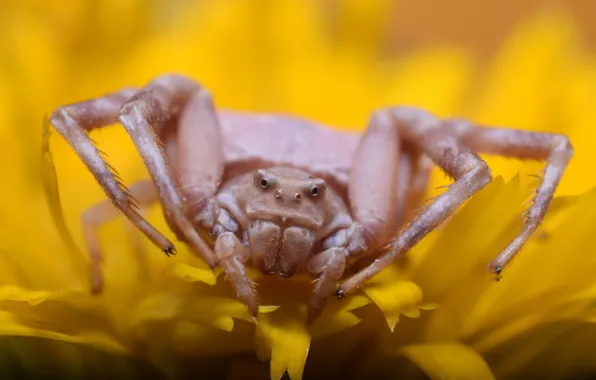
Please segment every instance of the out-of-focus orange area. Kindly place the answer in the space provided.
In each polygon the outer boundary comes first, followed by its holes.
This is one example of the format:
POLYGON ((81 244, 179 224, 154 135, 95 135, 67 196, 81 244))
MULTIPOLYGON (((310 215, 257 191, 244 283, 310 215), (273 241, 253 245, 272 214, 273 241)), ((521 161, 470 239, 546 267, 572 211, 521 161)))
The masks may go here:
POLYGON ((549 7, 556 8, 569 12, 576 25, 592 49, 596 46, 596 24, 593 20, 596 16, 596 3, 590 0, 574 0, 552 1, 531 0, 521 1, 510 0, 502 1, 491 0, 487 1, 459 0, 440 2, 428 0, 417 1, 413 0, 404 0, 397 5, 396 18, 391 27, 394 47, 408 49, 431 43, 455 43, 468 47, 484 58, 489 58, 520 20, 532 16, 535 12, 549 7))

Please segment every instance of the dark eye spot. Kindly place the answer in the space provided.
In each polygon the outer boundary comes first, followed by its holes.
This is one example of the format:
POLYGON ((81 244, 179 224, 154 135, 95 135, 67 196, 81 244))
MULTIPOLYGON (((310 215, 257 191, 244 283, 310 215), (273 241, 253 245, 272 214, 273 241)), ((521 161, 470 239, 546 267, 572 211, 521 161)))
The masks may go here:
POLYGON ((261 187, 266 188, 267 188, 269 184, 267 180, 266 179, 262 179, 260 182, 261 187))
POLYGON ((316 186, 314 186, 311 190, 311 194, 314 196, 318 195, 319 193, 319 188, 316 186))

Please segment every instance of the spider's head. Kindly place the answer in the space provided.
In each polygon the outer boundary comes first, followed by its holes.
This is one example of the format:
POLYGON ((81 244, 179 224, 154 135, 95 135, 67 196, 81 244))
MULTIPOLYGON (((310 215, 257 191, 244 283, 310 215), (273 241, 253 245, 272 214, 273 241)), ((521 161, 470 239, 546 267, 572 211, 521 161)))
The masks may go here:
POLYGON ((253 175, 253 186, 255 191, 251 191, 251 198, 247 199, 246 212, 250 220, 267 220, 283 226, 298 226, 314 230, 318 229, 323 225, 325 213, 323 205, 325 201, 326 184, 324 180, 313 177, 300 170, 283 167, 264 169, 257 170, 253 175))
POLYGON ((291 276, 304 265, 314 245, 318 231, 324 226, 326 211, 330 209, 326 203, 330 200, 326 195, 326 183, 321 179, 315 178, 306 173, 296 169, 280 167, 258 170, 253 174, 250 189, 244 198, 246 215, 250 221, 248 228, 248 235, 253 263, 265 274, 277 273, 285 277, 291 276))

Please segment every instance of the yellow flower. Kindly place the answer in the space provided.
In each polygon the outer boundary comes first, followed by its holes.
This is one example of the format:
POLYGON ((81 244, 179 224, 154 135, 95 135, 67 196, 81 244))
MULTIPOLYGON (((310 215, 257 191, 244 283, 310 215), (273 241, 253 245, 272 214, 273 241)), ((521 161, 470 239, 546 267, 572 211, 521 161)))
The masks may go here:
MULTIPOLYGON (((338 12, 334 40, 321 10, 312 1, 224 1, 191 4, 159 19, 164 27, 149 22, 152 9, 142 1, 65 4, 28 2, 13 5, 14 18, 3 26, 7 39, 0 56, 9 57, 0 73, 4 87, 0 87, 0 152, 5 178, 11 178, 0 197, 2 253, 0 257, 0 334, 39 337, 93 346, 104 351, 137 357, 176 377, 194 373, 239 376, 264 370, 252 358, 269 361, 269 377, 279 379, 286 371, 293 380, 303 377, 415 374, 404 357, 432 378, 560 377, 596 370, 590 346, 594 332, 596 292, 594 281, 596 246, 588 237, 596 218, 596 196, 590 176, 593 113, 590 101, 596 96, 596 61, 581 49, 572 23, 561 13, 543 13, 519 25, 487 70, 478 66, 470 52, 455 46, 428 46, 401 57, 383 58, 383 25, 393 1, 346 0, 338 12), (210 272, 179 243, 180 255, 168 260, 120 219, 101 229, 107 289, 100 297, 87 294, 88 268, 79 222, 81 212, 106 197, 71 149, 60 138, 38 140, 41 118, 61 104, 103 94, 123 86, 140 85, 167 71, 191 75, 213 91, 218 107, 297 114, 346 128, 363 129, 371 110, 390 104, 415 104, 442 116, 464 116, 482 123, 568 133, 577 151, 561 187, 561 197, 556 199, 539 235, 528 244, 499 284, 491 281, 485 266, 519 229, 520 208, 536 184, 525 175, 539 172, 538 164, 521 164, 490 157, 489 162, 498 178, 463 207, 446 225, 429 235, 403 259, 376 277, 360 292, 340 301, 330 300, 321 318, 311 327, 304 325, 305 305, 311 287, 307 278, 283 280, 257 276, 263 305, 256 324, 221 275, 210 272), (574 347, 573 354, 560 352, 557 347, 574 347)), ((124 131, 117 127, 92 134, 127 183, 148 176, 124 131)), ((150 209, 148 218, 162 231, 168 231, 158 208, 150 209)), ((436 171, 435 185, 444 183, 443 175, 436 171)))

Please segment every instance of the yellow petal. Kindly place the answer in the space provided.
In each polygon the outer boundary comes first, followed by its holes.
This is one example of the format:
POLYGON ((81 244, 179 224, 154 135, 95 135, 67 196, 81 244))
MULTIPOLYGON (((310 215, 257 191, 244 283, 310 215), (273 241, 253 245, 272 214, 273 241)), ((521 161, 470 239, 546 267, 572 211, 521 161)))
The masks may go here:
POLYGON ((46 116, 43 121, 42 134, 41 180, 43 188, 53 221, 60 237, 65 245, 72 262, 73 270, 80 272, 85 272, 88 266, 82 252, 78 248, 67 226, 62 209, 62 205, 60 197, 57 176, 52 153, 50 149, 50 136, 51 136, 49 119, 46 116))
POLYGON ((4 286, 0 286, 0 300, 23 301, 28 303, 33 306, 34 306, 49 299, 63 297, 65 293, 59 292, 37 291, 30 291, 16 286, 6 285, 4 286))
MULTIPOLYGON (((218 297, 193 293, 186 294, 166 292, 153 294, 142 301, 136 309, 131 320, 131 326, 140 326, 148 321, 165 320, 178 320, 201 324, 231 332, 234 327, 234 318, 252 321, 252 317, 243 303, 233 298, 218 297)), ((276 310, 277 306, 261 306, 258 312, 266 314, 276 310)))
POLYGON ((77 334, 56 332, 49 330, 42 324, 37 327, 27 326, 23 324, 20 315, 3 311, 0 311, 0 335, 21 336, 35 337, 58 340, 62 341, 89 345, 107 351, 117 353, 128 353, 128 348, 109 336, 101 332, 93 331, 80 332, 77 334))
POLYGON ((452 380, 492 380, 494 377, 489 367, 480 354, 469 347, 458 343, 445 343, 441 344, 412 345, 402 348, 399 352, 408 358, 422 369, 431 379, 452 380))
POLYGON ((322 313, 319 317, 309 328, 310 333, 314 339, 319 339, 323 337, 338 333, 356 325, 360 322, 359 318, 351 312, 370 303, 369 299, 363 296, 354 296, 348 297, 339 301, 329 299, 322 313))
POLYGON ((440 236, 434 243, 424 261, 417 267, 412 279, 415 283, 419 284, 424 291, 426 299, 433 302, 439 302, 444 294, 451 294, 453 287, 460 283, 462 273, 471 273, 475 275, 478 270, 480 275, 491 280, 486 269, 491 256, 498 254, 498 246, 491 252, 485 248, 502 233, 521 213, 521 205, 530 193, 521 190, 518 179, 506 184, 502 178, 496 177, 492 183, 476 194, 465 204, 458 211, 448 223, 440 232, 440 236))
POLYGON ((199 281, 205 283, 209 285, 215 285, 217 281, 217 275, 214 271, 210 269, 200 268, 183 263, 178 263, 174 265, 173 272, 174 276, 178 277, 186 281, 191 282, 195 282, 199 281))
POLYGON ((516 180, 504 185, 502 178, 498 178, 468 201, 459 211, 442 231, 422 263, 416 270, 412 280, 422 288, 427 301, 438 303, 441 307, 429 315, 430 320, 425 330, 425 336, 432 340, 456 339, 461 332, 457 329, 466 325, 471 317, 468 312, 471 307, 482 300, 481 296, 487 287, 493 285, 492 277, 488 271, 488 264, 499 252, 504 245, 494 245, 495 241, 502 236, 505 231, 520 218, 522 204, 529 192, 523 192, 516 180))
POLYGON ((535 326, 565 318, 571 315, 581 316, 580 311, 593 302, 593 298, 581 299, 579 295, 593 288, 592 274, 596 269, 596 260, 593 259, 596 252, 596 245, 590 239, 586 240, 596 220, 596 191, 585 195, 572 207, 564 222, 558 226, 556 234, 543 244, 535 244, 530 250, 522 252, 511 266, 508 273, 497 286, 492 286, 481 301, 475 307, 472 313, 475 317, 469 320, 470 327, 485 333, 478 336, 476 345, 479 349, 487 350, 535 326))
POLYGON ((1 286, 0 291, 0 335, 34 336, 88 344, 106 350, 117 352, 123 352, 127 349, 119 337, 106 310, 100 304, 98 299, 92 299, 85 294, 74 292, 60 292, 30 291, 14 286, 1 286))
POLYGON ((593 324, 570 322, 561 322, 540 327, 529 331, 520 336, 501 345, 491 352, 491 362, 496 363, 492 368, 496 378, 543 378, 547 377, 553 379, 581 378, 581 374, 592 374, 596 368, 596 352, 592 349, 593 343, 596 338, 596 330, 593 324), (515 355, 510 354, 515 351, 515 355))
POLYGON ((400 314, 415 318, 419 316, 418 308, 422 305, 423 292, 416 284, 410 281, 397 280, 398 276, 392 276, 397 270, 395 266, 392 266, 375 278, 371 283, 364 287, 364 291, 383 312, 390 330, 393 331, 399 319, 400 314))
POLYGON ((280 380, 286 371, 292 380, 297 380, 301 379, 309 349, 311 340, 311 336, 305 323, 306 317, 306 307, 283 307, 272 314, 260 315, 258 319, 256 340, 257 344, 257 354, 261 360, 271 359, 270 366, 270 375, 272 380, 280 380))

